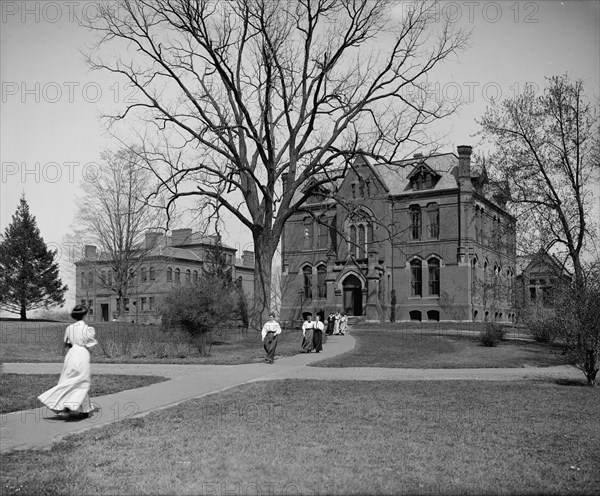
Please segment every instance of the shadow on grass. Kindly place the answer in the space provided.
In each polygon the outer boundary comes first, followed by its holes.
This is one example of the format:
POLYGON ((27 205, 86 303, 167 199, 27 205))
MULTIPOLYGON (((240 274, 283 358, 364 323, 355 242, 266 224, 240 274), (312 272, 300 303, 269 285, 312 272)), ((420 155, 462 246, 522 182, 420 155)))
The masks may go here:
POLYGON ((583 380, 565 379, 559 379, 552 382, 556 383, 555 384, 563 386, 588 387, 589 387, 586 381, 582 379, 583 380))

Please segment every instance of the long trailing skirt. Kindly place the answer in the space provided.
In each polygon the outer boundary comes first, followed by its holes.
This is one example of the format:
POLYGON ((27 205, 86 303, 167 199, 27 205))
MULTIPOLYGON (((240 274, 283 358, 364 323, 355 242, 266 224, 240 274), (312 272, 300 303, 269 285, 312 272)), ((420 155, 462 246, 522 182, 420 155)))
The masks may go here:
POLYGON ((314 331, 313 342, 314 349, 318 352, 323 350, 322 343, 323 336, 323 332, 320 330, 315 329, 314 331))
POLYGON ((75 345, 67 352, 60 378, 58 384, 54 387, 40 395, 38 399, 51 410, 55 412, 60 412, 67 409, 72 412, 87 413, 95 410, 89 398, 89 392, 91 385, 90 360, 90 354, 86 347, 75 345))
POLYGON ((309 352, 312 351, 313 347, 313 330, 312 328, 310 329, 306 329, 302 344, 302 347, 305 352, 309 352))

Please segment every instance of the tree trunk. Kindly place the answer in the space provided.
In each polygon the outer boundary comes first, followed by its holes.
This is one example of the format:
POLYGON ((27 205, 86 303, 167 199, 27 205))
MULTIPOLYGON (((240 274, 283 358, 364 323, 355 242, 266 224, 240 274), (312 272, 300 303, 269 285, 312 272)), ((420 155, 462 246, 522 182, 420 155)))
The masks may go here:
POLYGON ((254 292, 252 303, 250 319, 250 325, 257 329, 261 329, 263 324, 268 318, 268 314, 271 309, 271 290, 272 264, 277 245, 278 238, 271 232, 267 237, 263 234, 254 236, 255 263, 254 292))
POLYGON ((29 319, 27 319, 26 310, 26 306, 23 304, 22 303, 20 310, 20 319, 21 321, 25 321, 29 319))

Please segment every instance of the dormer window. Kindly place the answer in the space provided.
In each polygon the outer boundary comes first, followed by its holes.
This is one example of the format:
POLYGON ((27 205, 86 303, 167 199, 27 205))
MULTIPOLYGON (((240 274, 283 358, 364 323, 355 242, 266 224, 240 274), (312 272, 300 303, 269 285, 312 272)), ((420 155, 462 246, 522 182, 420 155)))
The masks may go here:
POLYGON ((416 191, 423 190, 432 189, 435 185, 440 177, 440 175, 429 167, 424 163, 420 163, 414 167, 413 171, 409 174, 408 178, 410 181, 411 189, 416 191))

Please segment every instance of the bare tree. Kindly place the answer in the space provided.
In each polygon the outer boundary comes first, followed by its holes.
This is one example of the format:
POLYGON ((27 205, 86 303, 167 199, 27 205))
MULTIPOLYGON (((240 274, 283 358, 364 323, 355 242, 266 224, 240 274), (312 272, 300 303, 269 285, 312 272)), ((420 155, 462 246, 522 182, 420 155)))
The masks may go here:
POLYGON ((587 242, 594 234, 590 226, 590 216, 593 199, 590 182, 598 178, 600 155, 598 108, 586 101, 582 81, 573 82, 565 75, 550 78, 542 95, 536 95, 530 88, 522 94, 491 106, 481 121, 484 136, 490 139, 495 149, 488 163, 504 193, 512 204, 521 225, 521 249, 527 253, 527 246, 537 252, 539 247, 554 244, 573 265, 576 286, 583 286, 582 256, 587 242))
POLYGON ((139 275, 139 269, 147 260, 147 256, 154 246, 145 246, 144 233, 148 230, 159 229, 164 223, 164 215, 145 201, 152 188, 150 181, 153 177, 147 170, 141 168, 136 154, 127 149, 122 149, 114 153, 105 150, 102 155, 102 163, 97 173, 82 185, 84 195, 78 202, 78 212, 76 218, 75 239, 81 244, 92 244, 98 247, 99 252, 96 256, 86 260, 85 268, 92 274, 95 282, 88 280, 88 286, 98 286, 117 295, 117 315, 124 313, 124 301, 131 292, 133 279, 139 275))
POLYGON ((208 209, 225 208, 252 233, 257 267, 254 296, 254 324, 261 321, 270 303, 272 261, 286 221, 301 208, 312 191, 303 188, 313 177, 312 189, 333 181, 358 153, 393 162, 409 146, 425 142, 423 129, 456 109, 432 98, 425 88, 436 66, 465 47, 468 37, 451 23, 440 21, 433 2, 400 3, 390 0, 234 0, 223 2, 208 0, 125 0, 100 4, 100 15, 89 26, 101 34, 98 48, 89 59, 90 66, 124 76, 143 100, 129 104, 113 119, 117 121, 137 115, 154 130, 143 134, 143 160, 161 181, 161 190, 168 192, 169 206, 184 196, 200 197, 208 209), (102 58, 111 44, 120 54, 108 61, 102 58))

